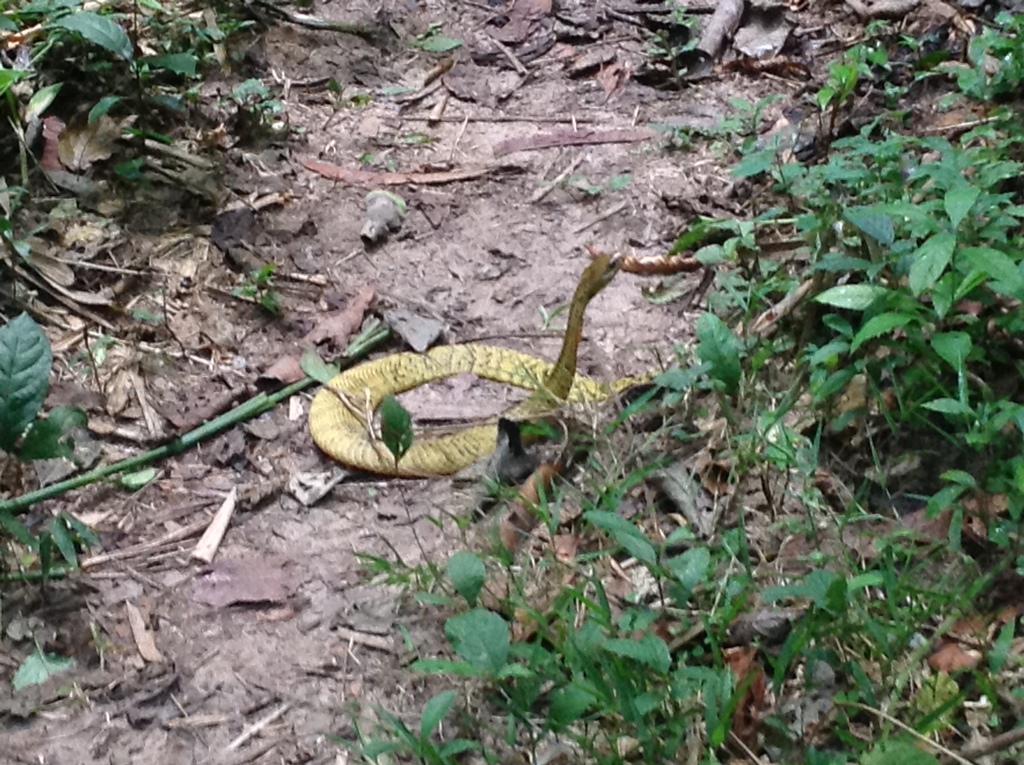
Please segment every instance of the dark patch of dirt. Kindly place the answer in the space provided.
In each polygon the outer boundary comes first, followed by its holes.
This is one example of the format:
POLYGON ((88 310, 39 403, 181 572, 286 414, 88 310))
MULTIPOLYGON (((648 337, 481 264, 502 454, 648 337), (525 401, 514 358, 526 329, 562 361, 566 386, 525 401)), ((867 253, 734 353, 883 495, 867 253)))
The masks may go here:
MULTIPOLYGON (((659 92, 632 82, 610 98, 593 77, 570 78, 554 53, 535 60, 527 83, 502 62, 471 65, 459 51, 459 91, 476 91, 478 104, 451 98, 443 123, 427 124, 423 103, 400 108, 389 99, 334 112, 322 88, 301 84, 332 76, 347 94, 398 84, 417 86, 438 57, 395 45, 384 51, 352 37, 303 31, 282 23, 264 34, 247 59, 266 79, 275 73, 291 86, 283 100, 291 139, 257 151, 232 150, 223 182, 238 198, 284 192, 288 202, 262 210, 250 224, 217 230, 228 239, 228 257, 209 244, 210 226, 190 224, 174 243, 159 225, 133 226, 126 246, 159 278, 137 284, 133 307, 166 314, 166 327, 126 338, 114 367, 137 373, 156 411, 202 418, 248 395, 248 386, 327 312, 371 285, 383 307, 398 307, 443 319, 448 343, 487 338, 552 359, 560 343, 541 318, 565 305, 588 258, 583 245, 642 254, 661 254, 694 215, 736 215, 745 205, 714 150, 664 151, 663 140, 514 153, 501 160, 518 168, 466 182, 396 189, 410 205, 401 234, 368 253, 359 238, 366 189, 332 182, 302 168, 306 156, 355 168, 365 154, 391 162, 404 171, 449 163, 455 168, 492 163, 497 144, 571 126, 626 129, 653 121, 708 129, 732 113, 729 100, 798 91, 799 83, 720 74, 676 92, 659 92), (275 263, 284 317, 269 319, 229 294, 252 263, 275 263), (531 202, 540 187, 578 159, 577 174, 604 191, 591 195, 572 179, 531 202), (626 173, 631 181, 618 191, 608 185, 626 173)), ((466 513, 473 492, 451 481, 346 480, 312 507, 304 507, 283 490, 290 476, 333 467, 313 446, 305 427, 309 396, 302 397, 162 465, 160 479, 134 494, 96 486, 38 507, 34 519, 61 508, 93 520, 103 542, 103 556, 82 575, 47 587, 45 602, 35 587, 4 594, 4 622, 34 613, 53 633, 46 649, 77 658, 79 667, 43 688, 8 699, 3 762, 138 763, 254 761, 270 745, 269 762, 333 762, 336 746, 328 734, 352 734, 348 703, 381 702, 400 716, 422 704, 424 681, 406 670, 400 653, 362 643, 352 635, 397 638, 400 622, 427 655, 441 640, 437 625, 408 621, 393 590, 361 584, 360 554, 416 562, 442 559, 465 542, 445 518, 466 513), (291 595, 275 603, 210 607, 192 599, 192 581, 203 567, 188 557, 198 532, 233 487, 245 490, 217 559, 254 561, 283 558, 295 567, 291 595), (164 661, 146 664, 139 656, 129 626, 127 604, 138 608, 164 661), (262 719, 266 726, 231 750, 231 743, 262 719)), ((695 309, 682 302, 653 306, 641 293, 642 279, 623 274, 589 307, 580 371, 605 380, 653 368, 690 339, 695 309)), ((94 421, 110 423, 103 459, 113 459, 150 438, 137 385, 107 376, 107 412, 94 411, 94 421), (110 396, 122 385, 124 402, 111 412, 110 396)), ((423 33, 434 20, 475 50, 489 14, 474 3, 410 14, 404 4, 389 10, 403 34, 423 33)), ((459 381, 422 396, 416 411, 496 408, 502 404, 485 389, 459 381)), ((605 39, 625 62, 643 59, 643 43, 629 25, 617 25, 605 39)), ((0 674, 6 685, 30 647, 4 638, 0 674)), ((62 377, 75 376, 75 349, 62 354, 62 377)), ((317 5, 312 11, 329 18, 338 7, 317 5)), ((205 96, 224 90, 230 83, 208 83, 205 96)))

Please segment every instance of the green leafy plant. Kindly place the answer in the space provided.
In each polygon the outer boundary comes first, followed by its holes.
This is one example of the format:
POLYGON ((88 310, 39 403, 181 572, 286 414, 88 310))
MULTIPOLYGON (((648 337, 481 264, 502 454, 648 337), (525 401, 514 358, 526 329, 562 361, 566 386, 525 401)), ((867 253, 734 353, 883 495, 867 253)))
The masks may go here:
POLYGON ((267 264, 252 272, 242 285, 232 290, 232 294, 238 297, 254 301, 269 314, 277 316, 282 312, 279 294, 275 291, 273 277, 278 267, 274 264, 267 264))
POLYGON ((442 24, 438 22, 433 22, 430 26, 427 31, 418 35, 410 44, 414 47, 427 52, 438 53, 443 53, 456 49, 462 45, 462 41, 454 38, 447 37, 441 34, 442 24))
POLYGON ((479 743, 470 739, 458 738, 442 742, 438 740, 438 733, 444 719, 449 713, 458 698, 454 691, 447 690, 439 693, 426 702, 420 717, 419 729, 415 732, 397 717, 382 709, 377 710, 384 722, 381 731, 367 737, 360 731, 361 742, 354 748, 368 761, 374 763, 391 762, 390 755, 399 754, 409 756, 426 765, 455 765, 463 760, 466 753, 480 748, 479 743))
MULTIPOLYGON (((74 449, 70 434, 87 423, 84 412, 74 407, 56 407, 46 417, 40 414, 48 390, 52 356, 48 340, 39 327, 27 314, 21 314, 0 328, 0 450, 7 458, 25 461, 58 458, 74 459, 74 449)), ((36 554, 44 580, 52 568, 54 546, 68 564, 77 565, 77 549, 83 544, 95 544, 95 537, 87 527, 72 516, 63 513, 47 521, 44 528, 34 535, 8 513, 0 511, 0 528, 9 536, 36 554)))
POLYGON ((386 447, 393 456, 397 464, 413 444, 413 434, 410 414, 397 400, 394 396, 389 395, 384 398, 379 408, 381 428, 381 439, 386 447))

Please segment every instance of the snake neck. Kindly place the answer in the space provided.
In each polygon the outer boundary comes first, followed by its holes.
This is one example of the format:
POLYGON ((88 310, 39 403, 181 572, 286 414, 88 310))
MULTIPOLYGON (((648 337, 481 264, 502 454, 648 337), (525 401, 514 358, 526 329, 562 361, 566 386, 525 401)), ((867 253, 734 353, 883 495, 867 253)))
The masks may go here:
POLYGON ((545 389, 559 399, 565 399, 568 395, 576 374, 578 350, 582 337, 584 317, 588 304, 611 280, 615 273, 616 269, 609 256, 603 255, 590 263, 582 275, 575 291, 569 308, 567 325, 560 354, 554 367, 544 383, 545 389))

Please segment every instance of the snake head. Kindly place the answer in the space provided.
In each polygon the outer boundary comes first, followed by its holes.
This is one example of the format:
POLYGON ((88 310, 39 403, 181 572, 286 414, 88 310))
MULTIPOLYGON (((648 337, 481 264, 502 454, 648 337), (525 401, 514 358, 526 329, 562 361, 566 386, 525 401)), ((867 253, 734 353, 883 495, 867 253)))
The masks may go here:
POLYGON ((583 294, 587 300, 595 296, 612 281, 621 268, 622 258, 619 253, 611 254, 602 253, 595 248, 588 245, 586 248, 593 259, 584 271, 580 279, 577 290, 583 294))

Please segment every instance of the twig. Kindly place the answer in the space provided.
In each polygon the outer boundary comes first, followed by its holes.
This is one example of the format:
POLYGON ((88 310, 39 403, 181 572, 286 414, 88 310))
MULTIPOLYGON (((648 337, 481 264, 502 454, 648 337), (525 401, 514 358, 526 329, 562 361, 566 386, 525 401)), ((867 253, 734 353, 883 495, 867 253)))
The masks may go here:
POLYGON ((519 74, 524 78, 529 77, 530 72, 507 46, 495 38, 489 35, 485 35, 488 40, 508 59, 519 74))
POLYGON ((580 234, 592 227, 624 210, 628 207, 629 203, 625 201, 610 208, 602 214, 598 216, 594 219, 587 223, 577 227, 574 231, 575 234, 580 234))
POLYGON ((233 487, 223 502, 192 553, 192 557, 208 564, 212 562, 223 538, 237 505, 238 493, 237 487, 233 487))
MULTIPOLYGON (((526 123, 551 124, 593 124, 597 119, 586 118, 560 117, 525 115, 518 116, 508 115, 498 115, 490 116, 474 115, 460 116, 450 115, 436 121, 441 122, 459 122, 466 121, 476 123, 515 123, 519 122, 526 123)), ((432 121, 431 115, 402 115, 401 119, 412 121, 432 121)))
POLYGON ((247 727, 244 731, 225 748, 225 751, 235 751, 243 745, 250 739, 285 714, 291 708, 291 704, 287 702, 280 707, 252 725, 247 727))
POLYGON ((350 34, 368 39, 372 38, 380 31, 373 28, 349 23, 330 21, 309 15, 290 11, 266 0, 254 0, 253 4, 262 7, 272 15, 276 15, 296 25, 320 31, 335 31, 350 34))
MULTIPOLYGON (((279 403, 314 384, 314 379, 306 377, 271 394, 261 393, 225 413, 182 436, 176 437, 166 444, 143 454, 109 465, 100 467, 81 475, 11 499, 0 502, 0 516, 6 513, 13 515, 23 514, 32 505, 109 477, 133 470, 184 452, 201 442, 239 423, 255 417, 273 408, 279 403)), ((352 341, 343 358, 346 366, 368 354, 385 340, 391 333, 385 325, 378 325, 361 334, 352 341)))
POLYGON ((883 711, 862 703, 851 701, 845 701, 837 699, 836 703, 843 706, 850 706, 875 715, 894 725, 926 745, 945 755, 961 765, 974 765, 973 763, 937 742, 930 739, 906 724, 883 711))
POLYGON ((175 530, 164 535, 154 540, 106 553, 98 554, 80 561, 80 568, 84 570, 98 566, 105 563, 128 559, 145 554, 148 555, 161 548, 175 543, 199 533, 208 525, 205 519, 175 530))
POLYGON ((131 632, 140 656, 148 663, 158 663, 163 662, 164 658, 157 647, 152 633, 147 626, 140 610, 132 602, 126 602, 125 607, 131 632))
POLYGON ((586 155, 581 154, 572 161, 568 167, 564 170, 549 183, 545 185, 532 196, 530 202, 536 203, 542 200, 549 192, 573 173, 582 162, 586 155))
POLYGON ((1024 727, 1019 727, 1002 733, 984 742, 962 749, 962 756, 968 759, 975 759, 1004 750, 1024 740, 1024 727))
POLYGON ((376 635, 372 635, 351 630, 341 627, 337 627, 333 630, 337 633, 339 638, 350 643, 355 643, 389 653, 395 653, 394 641, 390 638, 376 635))
MULTIPOLYGON (((468 116, 462 122, 451 149, 448 160, 452 165, 454 162, 455 154, 458 146, 464 134, 468 124, 468 116)), ((440 116, 438 120, 440 122, 440 116)))

